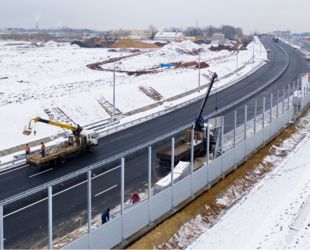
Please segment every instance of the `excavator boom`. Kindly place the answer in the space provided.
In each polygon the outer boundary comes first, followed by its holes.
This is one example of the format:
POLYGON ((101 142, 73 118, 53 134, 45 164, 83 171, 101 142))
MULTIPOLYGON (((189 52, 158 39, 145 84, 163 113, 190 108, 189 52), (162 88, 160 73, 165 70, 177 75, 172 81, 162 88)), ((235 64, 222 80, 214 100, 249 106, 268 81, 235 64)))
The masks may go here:
POLYGON ((207 101, 211 91, 211 89, 216 78, 218 77, 216 73, 214 72, 210 83, 208 87, 208 88, 207 92, 200 109, 197 117, 195 121, 194 126, 195 131, 202 131, 203 125, 204 127, 204 122, 203 115, 202 115, 207 101))
POLYGON ((55 126, 60 127, 65 129, 70 130, 72 131, 74 135, 79 135, 82 130, 82 129, 79 125, 75 126, 70 125, 57 122, 44 119, 40 117, 36 117, 32 119, 31 119, 29 123, 28 127, 25 128, 23 132, 24 135, 30 135, 32 132, 32 122, 39 122, 44 123, 55 126))

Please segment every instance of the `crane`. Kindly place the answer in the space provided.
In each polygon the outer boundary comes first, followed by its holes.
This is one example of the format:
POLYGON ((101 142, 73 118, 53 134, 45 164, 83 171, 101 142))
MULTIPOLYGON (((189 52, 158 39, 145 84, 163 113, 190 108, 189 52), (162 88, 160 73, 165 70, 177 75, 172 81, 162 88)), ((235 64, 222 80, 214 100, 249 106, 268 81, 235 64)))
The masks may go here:
POLYGON ((24 135, 30 135, 33 129, 33 125, 38 122, 47 124, 65 129, 72 131, 73 135, 68 136, 68 140, 57 144, 54 144, 46 148, 46 154, 41 156, 39 154, 35 153, 26 158, 26 162, 30 165, 40 168, 45 165, 50 163, 57 164, 58 162, 63 163, 65 162, 67 158, 78 155, 85 152, 92 151, 94 147, 98 145, 98 135, 95 131, 84 129, 78 125, 74 126, 49 120, 44 119, 40 117, 36 117, 31 119, 26 127, 23 132, 24 135))
POLYGON ((75 136, 79 136, 83 129, 80 125, 74 126, 57 122, 49 120, 44 119, 40 117, 36 117, 32 119, 31 119, 26 127, 23 132, 24 135, 30 135, 32 132, 33 127, 33 123, 35 123, 39 122, 44 123, 62 128, 69 130, 71 130, 75 136))
POLYGON ((200 132, 202 132, 204 127, 204 119, 202 114, 207 101, 210 94, 211 90, 212 87, 214 82, 217 78, 218 77, 216 73, 214 72, 212 77, 211 80, 210 84, 209 84, 207 92, 200 109, 197 117, 196 118, 193 126, 195 131, 200 132))

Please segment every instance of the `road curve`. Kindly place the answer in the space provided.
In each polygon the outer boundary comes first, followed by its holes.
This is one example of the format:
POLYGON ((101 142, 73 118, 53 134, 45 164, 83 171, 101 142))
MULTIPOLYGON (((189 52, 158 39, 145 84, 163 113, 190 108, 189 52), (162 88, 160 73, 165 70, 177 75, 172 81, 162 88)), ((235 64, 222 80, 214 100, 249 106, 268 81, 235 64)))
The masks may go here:
MULTIPOLYGON (((26 168, 0 176, 1 193, 0 199, 4 198, 64 175, 89 164, 96 162, 136 145, 149 140, 161 134, 177 128, 193 120, 200 106, 200 101, 186 107, 150 121, 103 138, 96 153, 82 158, 73 159, 64 166, 56 168, 41 175, 37 175, 37 170, 30 168, 26 168)), ((45 200, 29 208, 5 218, 5 248, 31 247, 30 242, 42 240, 42 245, 46 244, 47 217, 46 212, 48 207, 45 200), (36 228, 42 228, 39 233, 36 228)), ((272 51, 269 56, 270 62, 265 65, 252 75, 246 78, 235 85, 217 94, 210 97, 206 113, 214 111, 216 106, 224 106, 255 89, 261 84, 269 80, 283 68, 287 61, 285 54, 268 38, 264 38, 262 43, 272 51)), ((119 184, 119 169, 112 165, 106 166, 95 173, 99 174, 104 171, 111 171, 100 176, 93 181, 93 194, 100 194, 93 198, 93 213, 96 214, 108 205, 112 207, 119 203, 119 186, 114 186, 119 184), (108 193, 99 193, 113 187, 108 193)), ((62 227, 62 231, 71 230, 73 222, 72 218, 80 214, 86 207, 86 202, 79 197, 86 197, 86 185, 82 184, 75 188, 55 196, 54 207, 55 224, 61 223, 66 217, 69 222, 62 227)), ((287 69, 280 78, 267 88, 260 92, 258 96, 266 95, 292 82, 301 73, 306 71, 307 65, 298 52, 285 44, 279 44, 291 58, 287 69)), ((145 152, 140 152, 126 159, 126 189, 127 195, 141 187, 147 181, 146 166, 147 161, 145 152)), ((5 208, 5 215, 30 202, 24 201, 5 208)), ((65 187, 69 187, 82 181, 84 177, 55 188, 55 192, 59 192, 65 187)), ((47 194, 43 193, 31 198, 31 202, 40 199, 47 194)), ((230 110, 228 110, 226 114, 229 118, 230 110)))

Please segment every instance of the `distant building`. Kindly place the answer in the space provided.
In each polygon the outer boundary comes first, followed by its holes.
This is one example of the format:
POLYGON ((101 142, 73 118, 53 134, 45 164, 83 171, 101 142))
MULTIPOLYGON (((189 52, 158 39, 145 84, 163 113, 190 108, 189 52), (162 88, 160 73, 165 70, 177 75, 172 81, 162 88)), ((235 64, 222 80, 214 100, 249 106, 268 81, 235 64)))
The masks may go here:
POLYGON ((223 33, 213 33, 212 38, 213 41, 224 41, 225 39, 225 34, 223 33))
POLYGON ((184 40, 184 36, 182 32, 157 32, 154 37, 154 40, 163 41, 179 41, 184 40))
POLYGON ((110 36, 114 37, 115 38, 127 38, 137 40, 150 39, 152 32, 150 29, 132 30, 116 29, 118 30, 110 30, 109 32, 110 36))
POLYGON ((150 39, 151 35, 152 35, 152 31, 149 29, 144 29, 140 30, 129 30, 128 33, 128 38, 137 40, 150 39))

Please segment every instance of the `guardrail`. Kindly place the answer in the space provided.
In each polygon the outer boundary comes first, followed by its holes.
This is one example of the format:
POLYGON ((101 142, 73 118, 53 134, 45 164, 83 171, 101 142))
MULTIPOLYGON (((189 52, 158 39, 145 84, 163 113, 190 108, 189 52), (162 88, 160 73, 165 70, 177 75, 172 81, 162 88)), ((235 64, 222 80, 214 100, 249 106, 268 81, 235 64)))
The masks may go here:
MULTIPOLYGON (((142 123, 172 112, 185 106, 189 105, 198 101, 204 98, 205 94, 202 94, 192 99, 184 102, 183 102, 172 107, 165 108, 165 109, 137 119, 126 123, 121 124, 117 126, 113 126, 113 123, 110 124, 106 121, 100 121, 86 125, 85 127, 91 127, 97 124, 103 123, 104 127, 97 130, 99 133, 99 138, 102 138, 106 136, 128 128, 142 123)), ((261 63, 257 65, 246 74, 243 75, 237 79, 233 80, 222 86, 218 88, 211 91, 211 95, 212 95, 225 89, 244 79, 252 74, 266 63, 265 61, 261 61, 261 63)), ((7 168, 15 167, 25 163, 25 157, 23 157, 23 160, 18 159, 14 159, 8 162, 0 163, 0 167, 7 166, 7 168)), ((229 104, 224 110, 230 108, 229 104)), ((117 123, 121 123, 118 120, 117 123)))
MULTIPOLYGON (((66 248, 82 248, 93 247, 97 244, 101 244, 101 248, 110 248, 121 242, 125 239, 145 226, 145 221, 141 222, 140 217, 136 217, 133 223, 134 227, 125 229, 124 228, 127 223, 115 224, 124 220, 128 222, 132 217, 128 216, 129 213, 134 213, 147 214, 147 219, 148 223, 152 222, 194 194, 204 186, 213 184, 218 178, 223 176, 241 161, 250 154, 259 146, 265 143, 285 125, 294 115, 292 103, 292 96, 289 91, 287 96, 283 94, 283 100, 275 105, 282 105, 281 114, 277 114, 276 119, 272 120, 274 124, 269 124, 265 123, 268 112, 270 112, 270 117, 272 117, 272 110, 279 110, 279 107, 273 108, 269 111, 265 109, 265 100, 264 104, 262 120, 262 127, 254 132, 251 136, 247 136, 248 125, 244 126, 244 137, 243 141, 238 141, 236 131, 238 128, 234 126, 234 148, 224 152, 222 156, 213 160, 210 164, 203 167, 204 170, 192 171, 190 176, 170 187, 150 198, 139 205, 143 207, 141 211, 131 207, 125 210, 123 209, 120 215, 105 225, 101 226, 97 229, 91 230, 81 238, 69 244, 66 248), (102 235, 103 231, 105 235, 110 235, 113 241, 106 240, 102 241, 102 235), (163 203, 162 199, 169 199, 169 202, 162 208, 163 203), (113 225, 113 229, 105 231, 113 225), (204 175, 200 174, 206 172, 210 174, 204 175), (155 206, 154 210, 148 206, 155 206), (99 240, 95 244, 94 239, 99 240), (99 235, 96 239, 95 235, 99 235)), ((52 187, 81 175, 88 173, 88 178, 90 178, 92 170, 125 157, 140 150, 150 147, 160 141, 166 139, 187 128, 185 125, 183 128, 172 131, 145 144, 140 145, 102 161, 89 166, 35 188, 26 191, 3 200, 0 203, 0 230, 3 234, 3 207, 14 202, 48 189, 49 191, 49 201, 52 200, 52 187)), ((309 102, 309 87, 302 95, 301 107, 305 107, 309 102)), ((245 119, 247 125, 250 122, 257 125, 260 122, 255 115, 254 120, 248 121, 245 113, 245 119)), ((0 233, 0 242, 3 240, 0 233)), ((295 89, 290 89, 293 94, 295 89)), ((124 162, 121 167, 124 169, 124 162)))
MULTIPOLYGON (((194 171, 193 168, 193 159, 191 159, 191 166, 188 175, 175 182, 172 174, 170 184, 158 193, 152 195, 151 188, 151 182, 148 183, 148 198, 125 209, 121 203, 121 213, 112 218, 110 221, 96 228, 90 230, 80 237, 80 238, 65 245, 64 249, 74 249, 111 248, 119 246, 125 241, 130 241, 130 237, 137 233, 144 228, 151 225, 160 218, 164 216, 175 212, 179 205, 182 206, 194 199, 201 191, 209 188, 223 178, 258 149, 274 138, 295 116, 296 106, 293 105, 293 94, 284 97, 282 101, 275 106, 271 104, 270 109, 266 109, 264 104, 262 119, 262 126, 258 129, 256 116, 252 121, 256 129, 249 137, 247 134, 247 113, 245 110, 244 139, 238 143, 234 143, 233 148, 221 154, 216 158, 211 161, 208 160, 203 166, 194 171), (270 123, 264 122, 270 118, 270 123), (271 115, 276 111, 276 116, 271 115)), ((301 108, 306 108, 310 101, 309 88, 306 93, 302 98, 301 108)), ((124 187, 124 160, 122 160, 122 177, 121 186, 124 187)), ((148 169, 150 177, 151 168, 150 163, 151 148, 149 148, 149 162, 148 169)), ((234 142, 236 142, 236 133, 234 136, 234 142)), ((172 139, 172 148, 174 144, 174 139, 172 139)), ((208 152, 205 159, 209 159, 208 152)), ((171 165, 171 174, 174 168, 171 165)), ((173 158, 174 151, 172 150, 172 160, 173 158)), ((125 195, 123 190, 120 195, 125 195)), ((191 154, 193 156, 193 145, 191 154)))
MULTIPOLYGON (((186 128, 191 127, 192 123, 189 123, 181 127, 155 139, 143 144, 108 158, 104 160, 86 167, 67 175, 47 183, 39 187, 34 188, 12 197, 1 201, 0 205, 4 205, 13 202, 22 198, 41 191, 45 189, 49 186, 53 186, 73 178, 74 177, 88 172, 100 166, 108 164, 116 160, 138 151, 151 145, 161 141, 170 137, 173 135, 185 130, 186 128)), ((289 63, 287 63, 284 70, 282 70, 279 74, 266 84, 263 85, 254 92, 249 94, 227 106, 219 109, 217 112, 215 111, 205 117, 206 119, 210 119, 220 113, 224 112, 226 109, 231 108, 248 99, 266 87, 274 81, 283 74, 289 63)), ((188 105, 187 103, 183 105, 188 105)))

